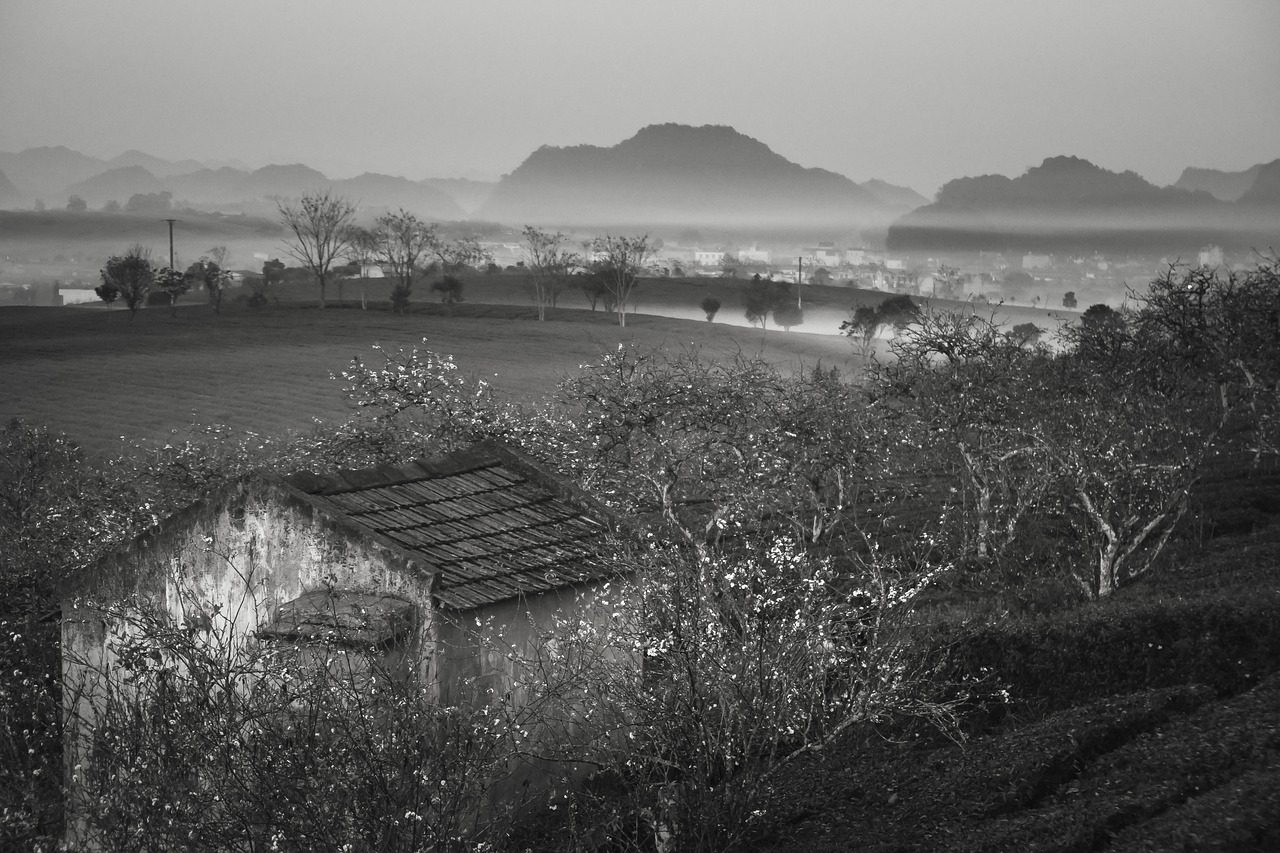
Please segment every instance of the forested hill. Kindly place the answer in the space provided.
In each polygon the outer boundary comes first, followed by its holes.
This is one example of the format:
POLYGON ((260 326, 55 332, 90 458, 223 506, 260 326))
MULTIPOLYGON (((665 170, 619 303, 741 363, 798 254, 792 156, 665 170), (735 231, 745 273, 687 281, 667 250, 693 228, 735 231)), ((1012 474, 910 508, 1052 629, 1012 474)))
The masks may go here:
POLYGON ((915 204, 920 197, 913 191, 880 183, 867 187, 826 169, 804 167, 781 156, 761 142, 726 126, 692 126, 666 124, 649 126, 616 146, 541 147, 501 181, 479 213, 480 218, 508 222, 536 222, 566 224, 661 225, 672 224, 802 228, 828 226, 882 227, 915 204))
POLYGON ((1266 245, 1276 242, 1275 211, 1266 204, 1227 203, 1202 190, 1155 186, 1132 171, 1112 172, 1077 157, 1052 157, 1016 178, 994 175, 956 179, 943 186, 934 203, 908 213, 889 228, 888 244, 897 251, 950 249, 983 250, 1144 252, 1186 254, 1210 243, 1239 247, 1266 245))

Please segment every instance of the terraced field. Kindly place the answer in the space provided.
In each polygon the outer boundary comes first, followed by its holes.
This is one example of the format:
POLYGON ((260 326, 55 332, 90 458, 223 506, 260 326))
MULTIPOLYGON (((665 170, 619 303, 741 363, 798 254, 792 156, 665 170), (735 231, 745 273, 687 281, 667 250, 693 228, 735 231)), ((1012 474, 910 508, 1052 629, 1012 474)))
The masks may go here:
POLYGON ((969 738, 959 744, 930 733, 866 731, 825 756, 800 761, 776 782, 775 838, 764 849, 781 851, 991 851, 1065 853, 1101 851, 1280 851, 1280 472, 1242 469, 1211 480, 1198 495, 1197 514, 1165 570, 1103 602, 1038 615, 1010 611, 982 625, 954 625, 934 638, 950 654, 947 676, 983 676, 990 690, 1006 689, 1008 701, 989 703, 967 722, 969 738), (1211 538, 1202 545, 1192 540, 1196 530, 1211 538))

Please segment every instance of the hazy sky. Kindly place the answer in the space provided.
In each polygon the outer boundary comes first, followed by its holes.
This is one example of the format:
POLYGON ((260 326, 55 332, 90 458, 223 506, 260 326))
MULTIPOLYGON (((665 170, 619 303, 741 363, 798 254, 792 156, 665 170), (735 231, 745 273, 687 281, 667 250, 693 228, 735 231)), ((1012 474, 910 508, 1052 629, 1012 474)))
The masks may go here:
POLYGON ((459 175, 493 178, 512 170, 539 145, 614 144, 652 123, 729 124, 803 165, 832 169, 859 181, 877 177, 931 194, 948 178, 985 173, 1016 175, 1050 155, 1074 154, 1113 170, 1131 169, 1159 184, 1172 183, 1186 165, 1236 170, 1280 157, 1280 6, 1276 0, 882 0, 715 0, 202 0, 0 0, 0 151, 61 144, 106 159, 133 147, 168 159, 241 160, 251 166, 304 161, 337 179, 370 170, 415 178, 459 175))

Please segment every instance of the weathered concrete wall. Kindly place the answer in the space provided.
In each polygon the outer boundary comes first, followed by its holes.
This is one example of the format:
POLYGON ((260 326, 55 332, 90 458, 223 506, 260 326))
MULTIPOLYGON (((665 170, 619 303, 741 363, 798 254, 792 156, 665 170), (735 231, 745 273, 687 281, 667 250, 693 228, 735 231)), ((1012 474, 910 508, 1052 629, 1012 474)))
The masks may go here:
MULTIPOLYGON (((258 642, 253 633, 272 619, 278 607, 308 591, 323 588, 384 593, 415 603, 415 623, 407 652, 414 660, 429 661, 435 632, 431 595, 434 577, 399 556, 317 511, 288 490, 270 481, 250 477, 214 501, 197 505, 165 523, 161 531, 138 540, 131 547, 104 560, 79 582, 64 604, 62 630, 66 777, 69 787, 68 833, 74 841, 79 823, 74 815, 78 765, 85 761, 94 722, 111 689, 120 688, 116 646, 138 628, 102 609, 135 611, 138 602, 162 607, 178 624, 192 627, 207 644, 222 646, 258 642)), ((424 662, 420 677, 432 676, 424 662)))
MULTIPOLYGON (((599 624, 611 616, 609 600, 620 591, 617 579, 597 581, 463 611, 444 610, 436 616, 438 694, 442 703, 479 708, 489 706, 499 711, 497 716, 517 718, 519 725, 507 734, 520 740, 529 753, 512 759, 491 788, 489 807, 495 811, 542 801, 549 784, 581 775, 578 768, 554 759, 538 758, 553 752, 555 746, 582 740, 587 731, 564 708, 538 694, 549 688, 553 692, 563 690, 565 697, 583 685, 546 684, 546 676, 563 676, 566 671, 548 658, 570 652, 565 630, 581 619, 599 624), (533 698, 544 713, 522 714, 533 698)), ((591 649, 618 658, 619 649, 591 649)))

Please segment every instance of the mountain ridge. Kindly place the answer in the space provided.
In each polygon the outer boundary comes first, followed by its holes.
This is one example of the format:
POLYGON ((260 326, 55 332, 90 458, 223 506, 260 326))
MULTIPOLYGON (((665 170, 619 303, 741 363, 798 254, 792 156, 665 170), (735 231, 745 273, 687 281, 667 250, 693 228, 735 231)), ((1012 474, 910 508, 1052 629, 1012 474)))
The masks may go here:
POLYGON ((626 226, 716 226, 771 228, 881 228, 908 209, 900 204, 901 194, 877 194, 830 170, 800 166, 773 151, 765 144, 726 125, 693 126, 671 123, 647 126, 614 146, 577 145, 564 147, 540 146, 512 172, 502 177, 478 212, 483 219, 508 222, 535 222, 573 227, 590 224, 626 226))
POLYGON ((1075 156, 1054 156, 1016 176, 985 175, 955 179, 942 186, 933 203, 916 209, 896 221, 888 230, 887 243, 891 249, 907 251, 956 250, 1110 252, 1131 250, 1162 253, 1185 253, 1208 243, 1247 247, 1274 243, 1277 233, 1268 211, 1261 210, 1277 196, 1260 190, 1255 203, 1222 201, 1206 190, 1157 186, 1131 171, 1113 172, 1075 156))

